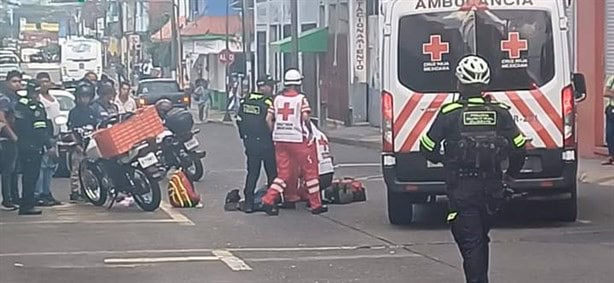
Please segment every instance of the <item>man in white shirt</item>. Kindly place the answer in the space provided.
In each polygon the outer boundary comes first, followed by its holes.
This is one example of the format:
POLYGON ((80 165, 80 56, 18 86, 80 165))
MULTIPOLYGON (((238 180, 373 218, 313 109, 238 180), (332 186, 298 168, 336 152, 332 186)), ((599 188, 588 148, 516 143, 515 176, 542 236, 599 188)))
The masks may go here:
MULTIPOLYGON (((54 198, 50 190, 51 180, 57 168, 57 163, 53 160, 58 156, 52 156, 46 152, 43 156, 40 172, 35 191, 36 204, 40 206, 50 206, 59 205, 62 203, 54 198)), ((55 125, 55 119, 61 115, 59 101, 49 93, 49 90, 53 85, 49 74, 45 72, 37 73, 36 79, 40 85, 40 102, 44 105, 47 117, 53 124, 54 136, 59 133, 59 125, 55 125)))
POLYGON ((130 95, 131 86, 125 81, 120 84, 120 91, 114 100, 114 104, 116 104, 118 108, 118 113, 120 114, 130 112, 135 112, 137 107, 136 102, 130 95))

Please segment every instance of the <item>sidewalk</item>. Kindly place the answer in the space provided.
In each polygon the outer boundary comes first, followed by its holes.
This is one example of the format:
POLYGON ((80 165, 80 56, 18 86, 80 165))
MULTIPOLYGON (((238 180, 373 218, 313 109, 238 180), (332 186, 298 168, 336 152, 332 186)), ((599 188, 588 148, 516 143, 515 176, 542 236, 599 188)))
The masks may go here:
MULTIPOLYGON (((373 149, 381 149, 381 133, 379 128, 367 126, 344 127, 333 124, 329 124, 327 128, 323 130, 326 134, 331 142, 336 143, 363 147, 373 149)), ((578 180, 582 183, 590 183, 614 187, 614 166, 603 166, 600 164, 602 160, 596 159, 580 159, 578 171, 578 180)), ((210 122, 235 126, 234 122, 222 122, 224 112, 218 111, 210 111, 210 122)), ((192 111, 197 111, 194 107, 192 111)))

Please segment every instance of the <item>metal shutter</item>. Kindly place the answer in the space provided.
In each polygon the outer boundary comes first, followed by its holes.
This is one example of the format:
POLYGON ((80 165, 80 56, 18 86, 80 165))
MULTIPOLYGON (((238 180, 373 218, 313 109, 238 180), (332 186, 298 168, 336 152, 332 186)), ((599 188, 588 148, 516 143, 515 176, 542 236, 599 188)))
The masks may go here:
POLYGON ((605 23, 606 21, 605 32, 605 71, 606 75, 614 75, 614 0, 606 0, 605 23))

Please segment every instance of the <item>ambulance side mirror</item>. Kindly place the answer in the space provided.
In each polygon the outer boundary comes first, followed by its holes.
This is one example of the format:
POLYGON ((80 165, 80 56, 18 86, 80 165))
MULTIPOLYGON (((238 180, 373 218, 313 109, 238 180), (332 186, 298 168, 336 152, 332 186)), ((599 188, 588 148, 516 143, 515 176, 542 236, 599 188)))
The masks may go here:
POLYGON ((583 74, 578 73, 574 73, 573 75, 572 73, 572 81, 574 92, 574 94, 576 102, 580 102, 586 99, 587 94, 585 78, 583 74))

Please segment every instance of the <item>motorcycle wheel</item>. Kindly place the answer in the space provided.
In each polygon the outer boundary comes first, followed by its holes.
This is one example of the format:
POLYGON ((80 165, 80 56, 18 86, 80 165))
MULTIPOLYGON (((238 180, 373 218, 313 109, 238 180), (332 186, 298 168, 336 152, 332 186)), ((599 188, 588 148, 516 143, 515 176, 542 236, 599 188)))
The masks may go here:
POLYGON ((82 195, 83 195, 87 198, 89 202, 96 206, 102 206, 106 202, 108 195, 107 191, 103 188, 101 180, 98 174, 94 164, 87 160, 83 160, 79 165, 79 178, 82 195))
POLYGON ((184 171, 190 180, 194 182, 200 181, 202 178, 204 174, 204 167, 202 163, 202 160, 197 158, 198 157, 191 156, 190 159, 191 159, 191 163, 189 167, 184 168, 184 171))
POLYGON ((133 178, 134 178, 135 187, 132 193, 135 201, 138 206, 145 211, 153 211, 159 208, 161 200, 161 192, 160 187, 158 182, 148 176, 142 171, 138 169, 135 169, 133 178))

